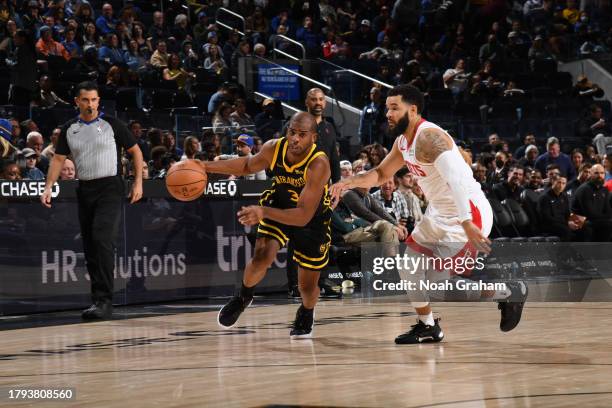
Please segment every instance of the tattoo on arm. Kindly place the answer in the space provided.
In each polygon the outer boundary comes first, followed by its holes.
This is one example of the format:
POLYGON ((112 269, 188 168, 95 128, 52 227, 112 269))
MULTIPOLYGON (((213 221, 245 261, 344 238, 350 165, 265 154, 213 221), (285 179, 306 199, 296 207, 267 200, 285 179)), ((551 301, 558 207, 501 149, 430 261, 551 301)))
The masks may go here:
POLYGON ((446 151, 451 150, 452 144, 449 137, 434 129, 427 129, 422 132, 417 140, 416 149, 417 160, 427 163, 433 163, 439 155, 446 151))

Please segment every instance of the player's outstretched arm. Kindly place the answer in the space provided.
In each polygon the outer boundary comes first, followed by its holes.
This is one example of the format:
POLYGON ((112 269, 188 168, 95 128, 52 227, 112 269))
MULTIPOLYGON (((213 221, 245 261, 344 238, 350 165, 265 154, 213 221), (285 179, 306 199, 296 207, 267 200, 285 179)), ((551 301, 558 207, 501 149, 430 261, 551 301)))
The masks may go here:
POLYGON ((273 139, 265 143, 260 152, 252 156, 235 158, 233 159, 217 161, 203 161, 197 160, 198 164, 200 164, 206 172, 211 173, 227 174, 228 175, 242 176, 256 173, 269 167, 273 160, 276 144, 279 139, 273 139))
POLYGON ((466 183, 470 180, 465 180, 457 170, 462 166, 468 166, 462 155, 457 151, 453 151, 453 144, 449 136, 442 132, 436 129, 426 129, 420 135, 416 142, 416 154, 417 160, 427 163, 432 163, 449 187, 455 204, 459 214, 459 220, 470 242, 474 245, 477 250, 487 253, 490 252, 490 241, 472 221, 471 208, 469 200, 469 196, 466 183))
POLYGON ((284 209, 280 209, 269 207, 254 206, 244 207, 238 213, 239 221, 245 225, 255 225, 264 218, 272 220, 283 224, 297 226, 304 226, 312 219, 318 207, 331 174, 329 160, 325 157, 320 156, 313 160, 308 167, 304 175, 306 183, 299 196, 296 208, 284 209))
POLYGON ((330 192, 332 203, 334 209, 338 203, 343 192, 356 187, 367 188, 378 186, 393 176, 404 165, 404 161, 398 145, 399 137, 395 142, 390 152, 379 165, 363 174, 349 177, 332 185, 330 192))

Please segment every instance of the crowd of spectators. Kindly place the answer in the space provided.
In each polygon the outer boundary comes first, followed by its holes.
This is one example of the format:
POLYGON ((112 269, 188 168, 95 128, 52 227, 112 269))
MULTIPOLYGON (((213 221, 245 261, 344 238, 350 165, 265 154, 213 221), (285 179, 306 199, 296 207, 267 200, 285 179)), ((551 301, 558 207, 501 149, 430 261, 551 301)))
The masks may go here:
MULTIPOLYGON (((31 111, 70 109, 74 83, 93 79, 100 85, 103 104, 128 114, 129 126, 144 154, 147 178, 163 178, 171 163, 187 159, 217 160, 256 153, 266 141, 281 134, 284 120, 279 100, 266 99, 257 104, 237 81, 242 58, 273 59, 273 47, 294 54, 294 46, 286 37, 303 43, 309 59, 319 58, 344 66, 361 66, 378 81, 393 85, 407 82, 421 89, 435 105, 435 95, 444 95, 454 108, 470 103, 490 109, 496 102, 524 96, 528 92, 514 76, 517 71, 534 75, 555 72, 557 63, 612 51, 612 17, 609 0, 575 0, 479 1, 386 0, 285 2, 253 0, 163 1, 163 7, 150 1, 24 0, 0 0, 0 63, 3 103, 31 111), (193 106, 211 121, 204 131, 186 135, 171 127, 151 126, 139 113, 161 109, 193 106), (222 6, 245 17, 244 35, 217 22, 215 17, 222 6)), ((522 189, 534 190, 540 197, 567 197, 568 212, 540 201, 536 204, 544 226, 556 225, 549 217, 565 217, 563 231, 556 227, 546 231, 566 239, 611 239, 600 227, 610 220, 610 196, 604 188, 612 189, 612 165, 609 155, 612 133, 605 106, 595 102, 605 95, 600 87, 581 75, 563 96, 579 101, 578 109, 585 112, 576 123, 575 136, 582 142, 572 151, 560 152, 564 142, 543 134, 527 134, 521 146, 513 139, 492 134, 486 144, 463 146, 472 153, 474 176, 492 198, 522 200, 522 189), (604 200, 596 206, 589 202, 589 194, 604 200)), ((0 123, 0 145, 3 155, 2 178, 44 180, 59 131, 60 122, 42 124, 18 109, 0 123)), ((365 171, 383 160, 393 141, 385 138, 384 89, 378 82, 369 84, 363 95, 364 106, 358 135, 363 145, 356 156, 337 145, 342 176, 365 171)), ((368 212, 393 225, 383 233, 405 236, 427 207, 427 201, 409 173, 403 170, 374 194, 368 212)), ((355 203, 369 196, 369 192, 357 192, 341 221, 363 220, 341 226, 346 233, 379 220, 354 216, 355 203)), ((61 179, 79 178, 69 160, 61 179)), ((238 27, 227 13, 224 22, 238 27)), ((249 178, 264 179, 264 173, 249 178)), ((133 172, 126 166, 127 177, 133 172)))

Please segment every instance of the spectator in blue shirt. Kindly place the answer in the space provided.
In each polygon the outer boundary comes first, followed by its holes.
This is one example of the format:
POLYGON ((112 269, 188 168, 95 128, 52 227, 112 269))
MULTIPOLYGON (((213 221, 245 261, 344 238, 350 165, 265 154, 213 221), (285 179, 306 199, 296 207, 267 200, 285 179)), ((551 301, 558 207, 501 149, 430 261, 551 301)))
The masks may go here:
POLYGON ((72 57, 82 57, 82 49, 75 40, 76 33, 74 29, 67 30, 65 36, 65 40, 61 42, 64 47, 72 57))
POLYGON ((113 9, 111 4, 105 3, 102 8, 102 15, 96 19, 96 26, 100 34, 105 35, 115 31, 115 29, 117 22, 113 15, 113 9))
POLYGON ((25 159, 26 165, 24 176, 25 179, 36 180, 45 180, 45 175, 41 170, 36 167, 37 157, 37 153, 33 149, 29 148, 24 148, 21 153, 25 159))
POLYGON ((208 107, 208 113, 214 113, 220 104, 225 101, 229 101, 231 98, 229 86, 225 82, 219 86, 219 87, 217 92, 213 94, 209 100, 208 107))
POLYGON ((105 45, 100 48, 98 52, 98 59, 102 62, 106 63, 110 65, 123 65, 126 63, 124 53, 124 51, 117 47, 119 43, 117 35, 113 33, 109 33, 106 37, 105 45))
POLYGON ((315 53, 319 53, 321 46, 322 41, 319 34, 313 30, 313 23, 311 17, 305 17, 303 26, 297 29, 296 36, 297 40, 303 44, 306 48, 309 54, 315 53))
POLYGON ((570 181, 576 177, 575 169, 569 156, 560 152, 560 147, 559 140, 554 137, 550 137, 547 142, 546 146, 548 151, 538 157, 535 163, 535 168, 545 175, 547 166, 551 164, 556 164, 559 168, 562 176, 566 177, 570 181))

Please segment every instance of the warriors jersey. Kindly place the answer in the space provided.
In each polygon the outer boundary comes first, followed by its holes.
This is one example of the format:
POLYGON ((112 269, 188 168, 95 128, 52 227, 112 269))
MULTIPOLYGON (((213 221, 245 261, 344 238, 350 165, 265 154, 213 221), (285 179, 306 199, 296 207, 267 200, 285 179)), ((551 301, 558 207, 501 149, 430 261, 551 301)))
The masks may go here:
MULTIPOLYGON (((276 208, 282 209, 295 208, 297 204, 300 194, 306 183, 308 175, 307 171, 310 163, 317 157, 326 155, 314 144, 305 158, 301 162, 288 166, 286 158, 288 143, 287 138, 280 138, 276 145, 273 159, 270 167, 273 183, 270 189, 264 192, 260 201, 260 205, 270 206, 276 208)), ((324 192, 314 216, 316 217, 324 213, 330 212, 330 200, 327 183, 324 192)))

